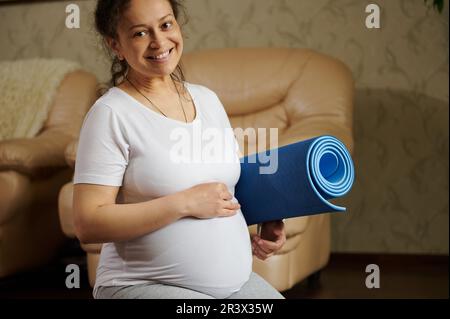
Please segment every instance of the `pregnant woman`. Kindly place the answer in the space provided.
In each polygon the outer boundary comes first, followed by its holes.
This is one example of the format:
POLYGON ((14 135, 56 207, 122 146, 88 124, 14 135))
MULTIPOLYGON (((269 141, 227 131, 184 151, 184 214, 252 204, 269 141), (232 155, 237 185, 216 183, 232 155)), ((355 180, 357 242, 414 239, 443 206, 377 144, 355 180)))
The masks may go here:
POLYGON ((178 20, 180 5, 176 0, 99 0, 95 13, 96 28, 115 57, 113 62, 111 86, 94 104, 85 118, 80 135, 74 178, 74 208, 76 233, 82 243, 103 243, 93 295, 98 298, 284 298, 281 294, 258 275, 252 272, 252 253, 261 259, 268 258, 281 248, 286 239, 282 220, 262 224, 263 238, 257 235, 250 237, 246 223, 234 194, 234 188, 240 176, 239 155, 228 117, 217 95, 207 87, 186 82, 179 64, 183 49, 183 40, 178 20), (175 151, 180 146, 180 131, 190 138, 181 141, 189 145, 207 142, 235 154, 233 161, 221 160, 220 155, 228 152, 217 152, 209 156, 208 161, 202 161, 202 156, 179 157, 175 151), (222 139, 194 141, 195 137, 213 129, 224 134, 222 139))

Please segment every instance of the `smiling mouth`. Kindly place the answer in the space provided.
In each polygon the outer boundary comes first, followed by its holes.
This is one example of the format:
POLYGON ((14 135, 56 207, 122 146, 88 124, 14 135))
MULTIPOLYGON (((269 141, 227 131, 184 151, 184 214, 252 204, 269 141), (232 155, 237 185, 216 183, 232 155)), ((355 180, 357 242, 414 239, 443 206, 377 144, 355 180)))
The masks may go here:
POLYGON ((163 60, 167 58, 173 50, 175 48, 172 48, 167 51, 159 55, 151 56, 147 57, 147 59, 158 61, 159 60, 163 60))

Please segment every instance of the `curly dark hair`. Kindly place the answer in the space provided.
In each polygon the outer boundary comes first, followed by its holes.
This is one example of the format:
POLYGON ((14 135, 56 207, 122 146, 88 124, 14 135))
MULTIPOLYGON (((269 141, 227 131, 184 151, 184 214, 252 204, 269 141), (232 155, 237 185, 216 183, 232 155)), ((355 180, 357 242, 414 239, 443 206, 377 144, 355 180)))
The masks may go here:
MULTIPOLYGON (((105 87, 100 87, 99 94, 103 94, 109 87, 116 86, 122 82, 123 82, 128 71, 129 66, 126 60, 120 61, 116 55, 112 51, 106 43, 106 36, 117 40, 118 38, 117 27, 122 15, 130 6, 132 0, 98 0, 95 12, 95 26, 97 31, 103 38, 103 47, 106 51, 112 62, 111 69, 111 73, 112 77, 105 87)), ((181 2, 183 0, 167 0, 170 4, 174 13, 175 18, 177 22, 183 13, 184 20, 183 24, 187 24, 187 16, 185 10, 185 8, 181 2)), ((173 81, 184 82, 185 78, 180 62, 174 72, 170 75, 173 81)))

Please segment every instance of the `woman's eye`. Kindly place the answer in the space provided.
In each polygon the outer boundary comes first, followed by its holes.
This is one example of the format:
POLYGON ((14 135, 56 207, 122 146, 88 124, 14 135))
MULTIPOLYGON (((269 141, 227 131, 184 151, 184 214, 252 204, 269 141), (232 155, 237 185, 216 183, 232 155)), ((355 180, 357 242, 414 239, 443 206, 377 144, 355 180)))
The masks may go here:
POLYGON ((172 25, 172 23, 171 22, 167 22, 163 24, 162 27, 164 29, 169 29, 172 25))
POLYGON ((141 37, 144 32, 145 34, 145 31, 141 31, 134 34, 135 38, 137 35, 137 37, 141 37))

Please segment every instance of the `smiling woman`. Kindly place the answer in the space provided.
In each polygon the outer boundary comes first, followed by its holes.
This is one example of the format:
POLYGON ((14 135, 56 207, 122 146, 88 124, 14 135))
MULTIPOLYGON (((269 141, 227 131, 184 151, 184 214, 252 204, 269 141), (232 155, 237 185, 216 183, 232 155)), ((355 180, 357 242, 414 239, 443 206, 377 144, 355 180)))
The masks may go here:
MULTIPOLYGON (((74 178, 73 209, 75 232, 82 243, 103 243, 94 288, 95 298, 283 298, 280 293, 252 271, 252 251, 258 258, 265 259, 281 248, 286 239, 283 223, 268 223, 262 226, 272 240, 254 239, 252 246, 246 222, 233 193, 240 175, 240 162, 208 157, 206 160, 194 153, 194 158, 202 158, 199 162, 177 163, 171 156, 178 142, 171 140, 171 134, 179 128, 191 135, 196 134, 204 135, 212 128, 225 133, 231 129, 230 121, 218 96, 206 86, 186 82, 179 64, 183 51, 182 31, 179 22, 180 0, 98 0, 95 15, 95 24, 109 51, 114 55, 110 88, 96 102, 86 116, 79 138, 74 178)), ((218 147, 237 160, 236 138, 231 134, 231 142, 224 145, 217 140, 218 147)), ((210 140, 202 141, 199 150, 212 146, 210 140)), ((212 155, 220 157, 222 152, 212 155)))
MULTIPOLYGON (((98 31, 103 37, 106 50, 110 55, 112 59, 112 78, 109 84, 111 86, 119 85, 125 79, 125 75, 128 71, 130 64, 134 65, 144 58, 150 59, 165 53, 164 49, 169 49, 171 54, 177 43, 177 54, 169 68, 175 64, 176 70, 170 75, 172 79, 179 82, 184 81, 183 73, 181 68, 178 64, 183 48, 183 43, 181 33, 181 27, 178 23, 182 19, 187 22, 184 8, 178 0, 168 0, 166 5, 161 8, 162 12, 167 13, 160 17, 156 17, 156 25, 149 25, 148 16, 143 12, 127 10, 133 1, 127 0, 125 1, 99 1, 96 12, 96 27, 98 31), (171 38, 174 42, 170 48, 164 48, 158 47, 160 36, 159 31, 170 34, 171 38), (137 49, 139 57, 129 55, 137 49), (122 18, 120 13, 126 11, 122 18)), ((147 2, 138 0, 137 5, 141 7, 145 7, 147 2)))
POLYGON ((112 78, 109 84, 110 87, 118 87, 148 107, 166 116, 183 119, 188 123, 188 115, 182 105, 182 97, 191 107, 191 113, 193 113, 193 106, 183 85, 179 85, 186 81, 179 63, 183 50, 183 40, 181 32, 181 27, 178 23, 181 13, 184 9, 179 0, 171 0, 152 2, 141 0, 125 1, 99 1, 95 15, 96 27, 99 33, 103 36, 106 49, 112 56, 112 78), (167 88, 172 88, 172 93, 164 95, 164 97, 172 97, 179 100, 181 112, 173 113, 169 110, 164 111, 158 105, 170 104, 166 98, 157 97, 150 99, 151 93, 150 82, 143 83, 149 74, 156 80, 151 82, 154 87, 160 83, 167 88), (157 81, 168 74, 171 81, 157 81))

